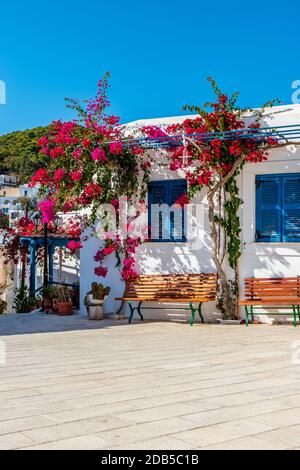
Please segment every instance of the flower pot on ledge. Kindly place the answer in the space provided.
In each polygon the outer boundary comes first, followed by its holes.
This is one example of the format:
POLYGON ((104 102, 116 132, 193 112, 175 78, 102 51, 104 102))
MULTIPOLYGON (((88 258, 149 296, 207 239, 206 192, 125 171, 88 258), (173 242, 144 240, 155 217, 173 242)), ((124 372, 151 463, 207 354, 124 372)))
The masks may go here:
POLYGON ((88 295, 88 316, 90 320, 102 320, 104 319, 103 306, 104 300, 94 299, 92 294, 88 295))
POLYGON ((73 306, 72 302, 57 302, 57 310, 59 315, 61 316, 65 316, 72 315, 73 313, 73 306))
POLYGON ((110 289, 109 287, 105 287, 101 284, 94 282, 92 285, 92 290, 87 293, 84 300, 84 304, 87 310, 87 313, 90 320, 104 320, 103 304, 109 295, 110 289))

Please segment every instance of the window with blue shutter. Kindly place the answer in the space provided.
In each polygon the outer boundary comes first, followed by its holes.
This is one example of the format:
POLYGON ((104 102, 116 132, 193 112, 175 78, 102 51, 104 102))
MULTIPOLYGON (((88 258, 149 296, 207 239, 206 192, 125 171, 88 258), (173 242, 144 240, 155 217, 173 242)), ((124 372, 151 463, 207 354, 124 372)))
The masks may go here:
POLYGON ((149 236, 152 241, 160 242, 173 241, 182 242, 186 241, 185 230, 185 220, 186 216, 184 207, 176 205, 175 210, 170 210, 175 203, 180 199, 180 197, 187 193, 187 184, 186 180, 171 180, 167 181, 160 181, 150 182, 148 186, 148 204, 149 236))
POLYGON ((290 175, 282 177, 282 242, 300 242, 300 175, 290 175))
POLYGON ((275 176, 270 176, 262 177, 258 176, 256 183, 256 193, 257 209, 256 213, 257 217, 256 230, 256 237, 257 241, 266 242, 281 242, 281 189, 280 178, 275 176))
POLYGON ((256 242, 300 242, 300 174, 283 174, 281 175, 260 175, 256 177, 256 242))

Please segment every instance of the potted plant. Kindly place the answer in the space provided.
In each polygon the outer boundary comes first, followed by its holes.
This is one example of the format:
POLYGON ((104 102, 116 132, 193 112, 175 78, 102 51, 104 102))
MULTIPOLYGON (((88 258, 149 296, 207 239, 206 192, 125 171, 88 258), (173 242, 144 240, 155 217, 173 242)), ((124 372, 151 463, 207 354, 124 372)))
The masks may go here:
POLYGON ((103 309, 103 304, 110 292, 111 288, 109 287, 105 287, 101 284, 95 282, 91 284, 92 290, 87 293, 84 300, 84 304, 86 307, 88 315, 90 320, 101 320, 104 318, 103 309))
POLYGON ((18 314, 23 313, 29 313, 35 310, 37 306, 37 301, 35 297, 28 289, 28 287, 23 285, 19 289, 15 289, 14 292, 14 302, 13 307, 18 314))
POLYGON ((52 288, 51 286, 50 286, 46 287, 43 287, 42 292, 41 290, 42 307, 44 311, 44 312, 48 313, 49 311, 53 310, 52 288))
POLYGON ((62 285, 61 285, 57 287, 57 294, 56 305, 57 311, 60 316, 65 316, 74 314, 73 313, 73 304, 71 298, 70 293, 67 287, 62 285))
POLYGON ((2 300, 0 297, 0 315, 2 315, 6 313, 7 306, 7 302, 2 300))
POLYGON ((61 297, 60 293, 60 289, 56 285, 52 285, 54 286, 51 286, 51 290, 52 304, 54 313, 58 313, 58 309, 57 304, 61 297))

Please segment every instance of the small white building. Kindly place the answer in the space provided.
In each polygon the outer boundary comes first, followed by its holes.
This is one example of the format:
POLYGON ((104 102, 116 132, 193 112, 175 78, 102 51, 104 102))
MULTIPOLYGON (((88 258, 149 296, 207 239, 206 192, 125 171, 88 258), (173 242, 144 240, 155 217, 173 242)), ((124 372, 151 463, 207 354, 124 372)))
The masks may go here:
MULTIPOLYGON (((239 264, 240 268, 241 290, 246 277, 287 277, 300 275, 300 145, 296 143, 296 139, 291 138, 287 146, 270 150, 268 161, 255 164, 246 164, 239 179, 240 195, 243 202, 241 213, 241 227, 242 255, 239 264)), ((211 247, 206 196, 204 190, 197 200, 191 201, 201 207, 194 222, 197 224, 198 235, 197 240, 169 242, 161 241, 151 241, 139 246, 137 257, 137 268, 140 273, 151 274, 190 273, 214 272, 215 268, 211 255, 211 247)), ((101 244, 100 240, 93 238, 84 243, 81 253, 81 299, 83 299, 93 281, 101 282, 94 274, 95 264, 93 258, 101 244)), ((300 104, 275 107, 266 111, 262 120, 262 127, 276 128, 283 126, 300 125, 300 104)), ((109 270, 108 276, 103 282, 112 288, 110 296, 105 305, 106 313, 116 312, 120 305, 114 298, 123 296, 124 286, 119 272, 115 265, 115 257, 108 258, 109 270)), ((171 185, 180 179, 184 185, 183 176, 180 171, 172 172, 165 166, 160 165, 161 155, 157 153, 156 164, 152 169, 150 188, 154 181, 157 186, 171 185)), ((128 124, 128 128, 135 128, 141 126, 159 126, 163 124, 171 124, 184 121, 186 116, 145 120, 128 124)), ((204 317, 213 318, 219 314, 214 303, 204 304, 204 317)), ((158 318, 157 311, 146 310, 145 318, 158 318)), ((171 317, 166 310, 161 312, 159 318, 171 317)), ((180 318, 183 314, 172 314, 172 317, 180 318)), ((86 313, 82 304, 82 314, 86 313)))
POLYGON ((0 188, 4 186, 6 187, 9 186, 16 186, 17 184, 17 180, 16 176, 8 174, 0 174, 0 188))

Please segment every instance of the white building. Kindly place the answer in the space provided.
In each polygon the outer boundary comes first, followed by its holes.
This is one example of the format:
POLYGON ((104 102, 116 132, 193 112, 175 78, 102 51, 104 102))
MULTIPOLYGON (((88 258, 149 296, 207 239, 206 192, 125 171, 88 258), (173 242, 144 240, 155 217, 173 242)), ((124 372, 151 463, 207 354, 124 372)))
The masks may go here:
POLYGON ((0 177, 0 187, 5 186, 16 186, 17 184, 17 178, 13 175, 5 174, 1 174, 0 177))
MULTIPOLYGON (((241 211, 242 243, 242 255, 240 263, 241 290, 246 277, 287 277, 300 275, 300 146, 293 137, 286 147, 271 149, 267 162, 245 165, 239 180, 240 192, 243 203, 241 211)), ((215 272, 215 268, 212 260, 206 197, 204 192, 193 202, 200 205, 202 213, 197 215, 198 241, 167 242, 151 241, 144 244, 138 249, 137 260, 137 267, 140 273, 155 274, 215 272)), ((90 288, 91 282, 100 280, 94 274, 94 256, 101 243, 99 239, 91 239, 84 243, 81 253, 81 300, 90 288)), ((262 127, 277 128, 281 126, 300 125, 300 105, 277 106, 270 111, 266 111, 262 121, 262 127)), ((120 278, 120 274, 115 265, 115 257, 108 258, 109 273, 104 283, 112 288, 111 294, 105 305, 106 312, 111 313, 116 311, 121 303, 113 299, 123 296, 124 284, 120 278)), ((162 156, 158 154, 151 175, 151 182, 170 182, 180 180, 183 176, 180 171, 172 172, 165 166, 160 166, 162 156)), ((153 126, 182 122, 186 117, 155 119, 134 122, 129 124, 129 128, 148 125, 153 126)), ((214 304, 204 304, 204 315, 206 319, 219 315, 214 304)), ((145 310, 145 318, 158 318, 157 311, 145 310)), ((166 309, 160 313, 160 318, 170 317, 166 309)), ((85 314, 83 304, 81 313, 85 314)))

